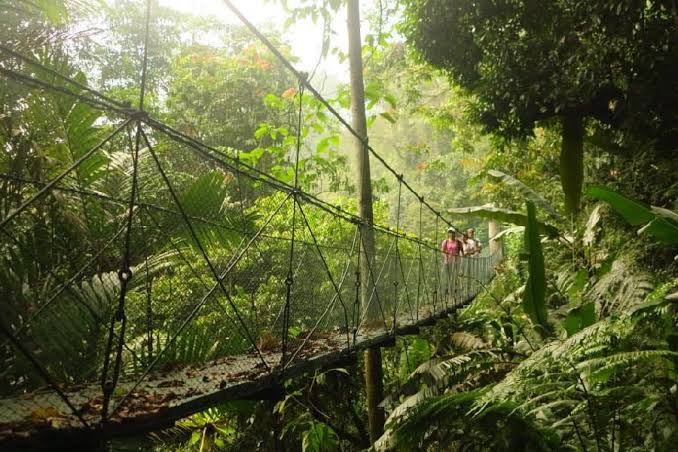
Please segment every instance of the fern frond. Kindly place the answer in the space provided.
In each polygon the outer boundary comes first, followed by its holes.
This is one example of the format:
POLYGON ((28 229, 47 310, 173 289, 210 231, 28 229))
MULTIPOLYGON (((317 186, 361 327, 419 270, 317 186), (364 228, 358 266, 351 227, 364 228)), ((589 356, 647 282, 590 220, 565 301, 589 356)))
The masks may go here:
POLYGON ((600 316, 615 315, 623 314, 633 307, 642 303, 647 295, 651 292, 654 287, 652 276, 647 272, 636 269, 631 258, 627 256, 621 256, 614 260, 609 271, 600 277, 585 295, 585 298, 596 303, 600 316))
POLYGON ((456 346, 463 350, 476 350, 480 349, 487 348, 487 345, 484 340, 473 334, 468 332, 463 331, 459 331, 452 334, 450 338, 451 343, 456 346))

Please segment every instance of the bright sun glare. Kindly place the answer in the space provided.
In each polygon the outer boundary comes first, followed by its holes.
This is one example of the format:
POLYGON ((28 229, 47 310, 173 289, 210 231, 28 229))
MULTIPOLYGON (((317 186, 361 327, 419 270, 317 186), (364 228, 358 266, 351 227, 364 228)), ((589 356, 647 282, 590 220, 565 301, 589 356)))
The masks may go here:
MULTIPOLYGON (((322 41, 322 23, 313 23, 310 19, 297 22, 288 28, 283 29, 287 14, 278 0, 235 0, 234 4, 243 14, 247 18, 257 26, 267 26, 274 25, 284 36, 291 46, 294 55, 300 59, 296 67, 303 71, 311 72, 318 62, 321 53, 322 41)), ((159 0, 161 5, 198 16, 215 18, 220 21, 233 24, 240 23, 239 19, 235 16, 221 0, 159 0)), ((341 63, 334 55, 329 55, 319 64, 316 80, 327 78, 346 82, 348 78, 348 69, 346 63, 341 63)), ((345 12, 341 10, 333 19, 332 27, 334 34, 332 40, 332 46, 345 50, 347 41, 345 12)), ((361 6, 363 9, 371 5, 372 1, 363 1, 361 6)), ((363 21, 363 27, 368 25, 363 21)), ((295 3, 289 2, 290 6, 295 3)))

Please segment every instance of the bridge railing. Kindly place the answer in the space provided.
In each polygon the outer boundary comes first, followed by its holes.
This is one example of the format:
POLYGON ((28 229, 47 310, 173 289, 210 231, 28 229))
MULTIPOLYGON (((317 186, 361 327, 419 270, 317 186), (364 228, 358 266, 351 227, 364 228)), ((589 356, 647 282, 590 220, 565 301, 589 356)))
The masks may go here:
MULTIPOLYGON (((119 102, 4 46, 0 75, 14 96, 17 116, 39 105, 79 114, 83 122, 66 125, 64 134, 45 124, 9 143, 0 179, 2 198, 0 217, 0 356, 4 370, 0 374, 0 439, 30 434, 40 429, 87 428, 144 416, 261 378, 282 378, 301 363, 328 355, 347 353, 448 312, 473 297, 492 276, 500 255, 461 258, 444 266, 436 234, 449 224, 398 174, 386 166, 398 195, 388 214, 391 227, 365 223, 354 214, 303 190, 297 179, 288 183, 240 160, 237 151, 210 146, 152 117, 142 108, 148 59, 142 61, 141 96, 137 109, 119 102), (360 263, 366 225, 374 235, 375 251, 366 268, 360 263), (368 275, 369 294, 362 300, 363 275, 368 275), (33 165, 21 167, 27 158, 33 165)), ((289 160, 292 169, 298 161, 299 152, 289 160)), ((296 141, 301 147, 301 128, 296 141)))

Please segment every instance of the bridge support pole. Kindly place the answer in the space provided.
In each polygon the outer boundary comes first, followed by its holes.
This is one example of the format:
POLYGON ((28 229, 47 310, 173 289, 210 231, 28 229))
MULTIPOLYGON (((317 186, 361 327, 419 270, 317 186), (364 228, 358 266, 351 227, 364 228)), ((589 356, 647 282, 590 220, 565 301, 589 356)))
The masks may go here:
POLYGON ((502 249, 502 244, 501 239, 497 240, 491 240, 494 237, 501 231, 501 225, 498 221, 494 220, 490 220, 488 224, 488 236, 490 240, 489 244, 489 250, 491 255, 498 251, 502 249))
MULTIPOLYGON (((361 305, 367 322, 378 320, 379 310, 375 303, 369 306, 369 300, 373 287, 370 268, 374 268, 375 256, 375 241, 373 223, 372 193, 366 115, 361 42, 359 0, 348 0, 347 5, 348 48, 350 71, 352 126, 358 136, 352 139, 357 159, 356 178, 359 196, 359 208, 362 221, 361 228, 362 242, 360 247, 361 275, 361 305)), ((364 354, 366 393, 370 440, 373 444, 382 434, 385 420, 384 411, 379 405, 383 399, 383 373, 380 348, 368 349, 364 354)))

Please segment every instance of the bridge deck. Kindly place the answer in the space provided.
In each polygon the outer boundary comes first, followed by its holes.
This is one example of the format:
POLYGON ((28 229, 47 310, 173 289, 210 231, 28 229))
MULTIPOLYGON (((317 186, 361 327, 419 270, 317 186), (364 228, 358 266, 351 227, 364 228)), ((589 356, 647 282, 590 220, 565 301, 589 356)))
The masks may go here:
MULTIPOLYGON (((85 427, 53 390, 41 390, 15 398, 0 399, 0 444, 2 448, 23 447, 38 442, 107 437, 125 436, 170 426, 177 420, 224 401, 252 398, 265 398, 265 392, 274 388, 281 378, 280 366, 281 354, 280 349, 261 352, 271 370, 267 369, 255 353, 220 358, 208 363, 203 363, 161 370, 148 375, 142 388, 133 391, 106 425, 100 425, 101 403, 101 387, 96 383, 63 389, 90 427, 85 427)), ((382 328, 362 329, 347 343, 347 334, 337 331, 317 333, 309 339, 303 350, 287 367, 284 376, 288 377, 355 358, 357 352, 375 345, 387 345, 395 340, 393 332, 382 328)), ((409 316, 397 320, 396 335, 416 333, 419 327, 433 324, 436 319, 446 316, 465 303, 460 303, 435 313, 426 308, 420 309, 418 321, 409 316)), ((119 394, 126 394, 133 389, 134 380, 118 382, 119 394)), ((112 407, 120 400, 120 396, 112 400, 112 407)))

